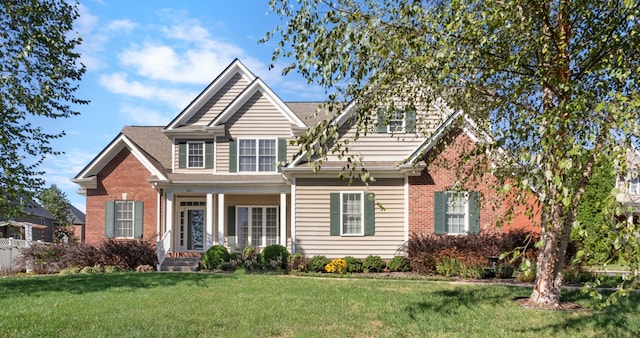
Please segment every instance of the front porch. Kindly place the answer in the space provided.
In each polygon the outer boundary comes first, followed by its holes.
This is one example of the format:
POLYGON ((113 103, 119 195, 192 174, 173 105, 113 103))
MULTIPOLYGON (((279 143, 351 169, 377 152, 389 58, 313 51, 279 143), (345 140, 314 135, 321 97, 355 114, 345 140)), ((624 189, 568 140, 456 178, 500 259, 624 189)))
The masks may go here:
POLYGON ((290 196, 286 191, 272 192, 200 192, 189 189, 184 191, 168 191, 160 193, 158 234, 157 251, 159 264, 158 269, 162 268, 164 261, 169 257, 199 257, 213 245, 224 245, 231 253, 240 252, 247 247, 253 247, 260 251, 268 245, 279 244, 290 250, 290 196))

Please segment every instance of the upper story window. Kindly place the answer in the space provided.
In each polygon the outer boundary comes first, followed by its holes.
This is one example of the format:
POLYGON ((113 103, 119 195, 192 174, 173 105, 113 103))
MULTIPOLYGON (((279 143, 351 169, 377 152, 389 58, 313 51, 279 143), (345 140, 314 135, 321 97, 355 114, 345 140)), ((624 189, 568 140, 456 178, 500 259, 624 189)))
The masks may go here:
POLYGON ((238 172, 276 172, 277 152, 277 146, 276 139, 240 139, 238 146, 238 172))
POLYGON ((189 168, 204 168, 204 142, 187 142, 187 151, 188 155, 187 166, 189 168))
POLYGON ((406 123, 405 113, 401 111, 396 111, 392 113, 391 113, 387 131, 390 133, 403 133, 406 131, 405 128, 406 123))
POLYGON ((177 161, 176 166, 180 169, 212 169, 214 160, 214 145, 213 141, 207 140, 196 140, 190 141, 182 140, 177 142, 177 147, 178 151, 176 161, 177 161))
POLYGON ((378 133, 414 133, 416 130, 416 111, 411 109, 412 110, 403 110, 386 113, 383 111, 378 111, 377 129, 378 133))

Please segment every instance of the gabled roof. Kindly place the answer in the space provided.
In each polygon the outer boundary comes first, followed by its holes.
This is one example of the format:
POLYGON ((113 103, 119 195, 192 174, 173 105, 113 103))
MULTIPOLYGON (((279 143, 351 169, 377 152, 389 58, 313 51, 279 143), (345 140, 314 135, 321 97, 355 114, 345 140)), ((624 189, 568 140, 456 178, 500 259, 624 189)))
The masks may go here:
POLYGON ((263 94, 273 105, 277 107, 290 122, 293 125, 300 127, 306 127, 306 124, 274 93, 260 78, 256 78, 219 114, 207 127, 214 127, 223 124, 241 108, 244 106, 249 99, 259 92, 263 94))
POLYGON ((71 204, 69 204, 69 208, 71 212, 71 214, 69 218, 69 222, 74 225, 83 225, 85 224, 86 214, 81 211, 71 204))
POLYGON ((147 151, 154 149, 157 145, 158 150, 156 156, 160 156, 163 152, 159 150, 163 145, 155 143, 164 143, 170 146, 170 142, 161 132, 161 127, 125 127, 122 132, 85 167, 72 181, 79 184, 85 182, 95 176, 121 151, 126 148, 130 151, 143 166, 150 171, 151 175, 156 177, 160 180, 167 180, 164 166, 147 151), (136 130, 141 131, 148 128, 147 134, 157 134, 156 137, 148 138, 143 137, 141 133, 133 132, 136 130), (133 139, 139 142, 149 143, 145 148, 139 146, 133 139), (158 136, 163 136, 165 142, 158 136), (156 129, 156 133, 152 132, 156 129))
POLYGON ((172 130, 180 126, 190 119, 204 105, 234 76, 238 74, 249 82, 253 82, 257 77, 236 58, 219 76, 215 79, 179 114, 165 127, 165 130, 172 130))

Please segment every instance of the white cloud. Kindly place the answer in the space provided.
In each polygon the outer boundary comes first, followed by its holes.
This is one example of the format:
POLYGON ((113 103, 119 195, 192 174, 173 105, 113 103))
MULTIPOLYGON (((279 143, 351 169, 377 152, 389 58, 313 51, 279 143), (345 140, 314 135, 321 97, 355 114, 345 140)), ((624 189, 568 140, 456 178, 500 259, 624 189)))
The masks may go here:
POLYGON ((74 23, 75 29, 83 40, 81 45, 77 47, 78 50, 81 56, 80 61, 86 66, 88 70, 95 70, 104 67, 107 63, 102 59, 101 54, 108 39, 109 38, 105 35, 95 31, 98 26, 98 17, 90 13, 89 9, 83 5, 78 5, 78 8, 80 16, 74 23))
POLYGON ((114 73, 112 74, 104 75, 100 77, 100 84, 113 93, 148 100, 152 100, 168 104, 173 108, 182 109, 198 94, 190 90, 165 88, 150 84, 144 84, 138 81, 129 81, 126 73, 114 73))
POLYGON ((174 111, 170 114, 163 114, 157 111, 139 106, 127 105, 121 107, 120 111, 127 116, 129 120, 138 125, 152 126, 155 125, 165 125, 170 121, 174 114, 174 111))
POLYGON ((139 26, 137 23, 132 22, 129 20, 115 20, 106 25, 106 30, 120 32, 125 31, 123 32, 128 32, 133 30, 134 29, 139 26))

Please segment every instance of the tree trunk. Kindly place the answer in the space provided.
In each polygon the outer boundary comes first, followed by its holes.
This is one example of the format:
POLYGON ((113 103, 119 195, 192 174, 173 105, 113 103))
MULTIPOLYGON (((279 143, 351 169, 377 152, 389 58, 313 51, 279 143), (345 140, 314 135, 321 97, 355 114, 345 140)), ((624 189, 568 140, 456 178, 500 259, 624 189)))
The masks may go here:
POLYGON ((572 214, 563 215, 563 207, 562 203, 556 203, 551 208, 550 212, 543 217, 543 225, 541 235, 542 247, 538 257, 537 266, 536 278, 533 291, 530 297, 531 301, 541 306, 558 306, 560 303, 560 299, 562 283, 562 271, 564 266, 567 247, 570 238, 571 226, 573 220, 571 218, 572 214))

